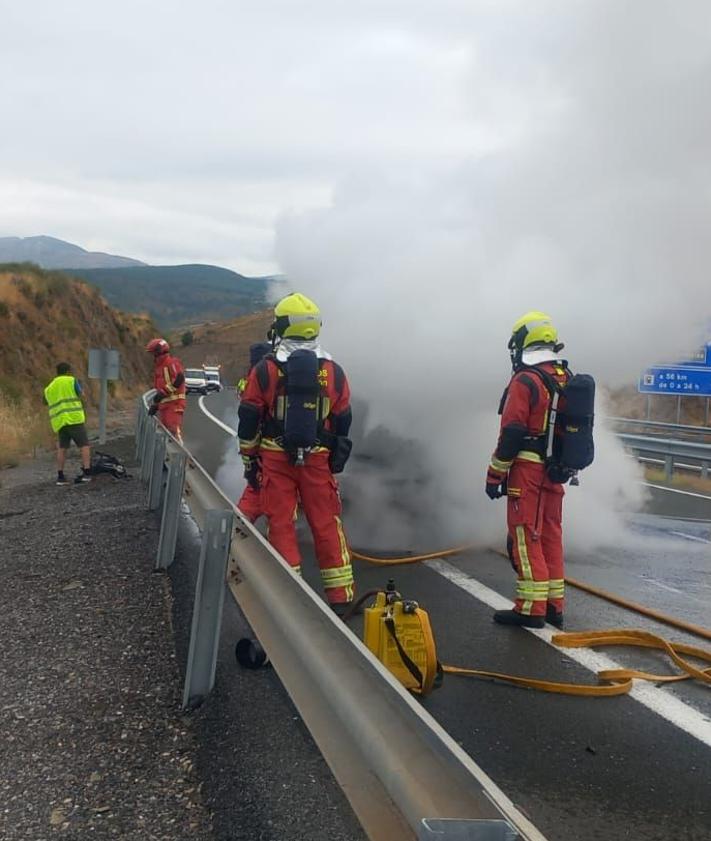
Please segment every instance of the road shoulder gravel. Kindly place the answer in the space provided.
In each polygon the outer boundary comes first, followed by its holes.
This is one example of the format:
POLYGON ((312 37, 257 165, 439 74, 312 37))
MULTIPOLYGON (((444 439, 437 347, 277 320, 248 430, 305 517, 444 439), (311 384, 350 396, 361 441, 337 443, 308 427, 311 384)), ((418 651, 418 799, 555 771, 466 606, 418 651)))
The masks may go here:
MULTIPOLYGON (((171 621, 171 598, 167 577, 151 574, 158 534, 158 519, 144 509, 144 490, 137 479, 117 480, 106 474, 83 486, 55 487, 52 454, 2 472, 0 494, 0 586, 5 606, 0 615, 3 651, 0 663, 0 837, 8 841, 62 838, 213 839, 211 816, 203 800, 195 764, 198 749, 192 721, 180 711, 180 675, 176 660, 171 621)), ((132 464, 133 439, 111 440, 105 449, 132 464)))

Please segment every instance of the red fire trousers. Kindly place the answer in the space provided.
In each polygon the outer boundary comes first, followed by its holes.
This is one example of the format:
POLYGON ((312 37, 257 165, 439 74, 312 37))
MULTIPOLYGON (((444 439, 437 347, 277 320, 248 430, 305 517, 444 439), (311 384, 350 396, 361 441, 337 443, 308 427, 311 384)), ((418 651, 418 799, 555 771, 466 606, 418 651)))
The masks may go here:
POLYGON ((260 491, 252 488, 248 483, 236 505, 241 513, 245 515, 250 522, 254 523, 263 513, 261 502, 261 496, 260 491))
POLYGON ((163 405, 163 403, 159 404, 158 414, 160 422, 176 437, 178 441, 182 441, 182 422, 184 411, 184 401, 180 400, 178 401, 171 401, 163 405))
POLYGON ((512 559, 518 574, 516 597, 514 609, 523 614, 535 616, 545 616, 548 604, 557 612, 562 612, 564 603, 564 559, 562 537, 562 505, 564 490, 562 485, 551 483, 547 478, 542 464, 515 460, 508 473, 507 492, 508 496, 507 521, 512 559))
POLYGON ((295 571, 300 571, 301 557, 297 541, 294 514, 299 502, 313 534, 315 551, 326 596, 331 605, 353 600, 353 577, 350 555, 341 520, 341 504, 337 483, 329 468, 327 452, 310 453, 302 466, 293 465, 286 453, 261 449, 260 454, 262 472, 261 507, 268 520, 268 539, 295 571))

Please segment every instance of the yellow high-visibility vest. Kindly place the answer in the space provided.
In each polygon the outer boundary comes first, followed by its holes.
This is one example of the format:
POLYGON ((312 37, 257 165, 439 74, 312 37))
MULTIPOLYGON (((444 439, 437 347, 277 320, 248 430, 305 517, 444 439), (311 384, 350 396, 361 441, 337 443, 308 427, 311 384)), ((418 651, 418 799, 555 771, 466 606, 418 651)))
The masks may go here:
POLYGON ((71 375, 62 375, 57 377, 43 390, 48 407, 51 426, 53 431, 57 433, 66 425, 80 424, 85 422, 85 415, 82 402, 75 390, 75 377, 71 375))

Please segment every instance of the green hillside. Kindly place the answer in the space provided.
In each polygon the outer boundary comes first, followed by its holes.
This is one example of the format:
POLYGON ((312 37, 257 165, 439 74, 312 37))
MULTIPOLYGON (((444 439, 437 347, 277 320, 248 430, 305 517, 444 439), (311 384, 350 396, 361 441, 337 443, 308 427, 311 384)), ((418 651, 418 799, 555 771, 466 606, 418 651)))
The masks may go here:
POLYGON ((127 312, 146 313, 164 330, 184 325, 219 319, 228 319, 264 309, 266 305, 266 290, 271 281, 270 277, 254 278, 246 277, 227 269, 208 265, 180 265, 176 266, 133 266, 122 268, 94 269, 70 269, 67 273, 85 280, 98 288, 110 305, 127 312))

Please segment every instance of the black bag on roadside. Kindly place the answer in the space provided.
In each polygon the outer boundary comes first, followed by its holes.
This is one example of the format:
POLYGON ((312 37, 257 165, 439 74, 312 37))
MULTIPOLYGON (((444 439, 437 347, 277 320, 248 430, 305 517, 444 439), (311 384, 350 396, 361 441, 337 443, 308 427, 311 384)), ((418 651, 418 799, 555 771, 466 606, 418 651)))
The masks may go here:
POLYGON ((124 465, 115 457, 109 454, 99 451, 94 451, 92 458, 90 471, 91 475, 99 475, 103 473, 108 473, 112 475, 116 478, 131 478, 124 465))

